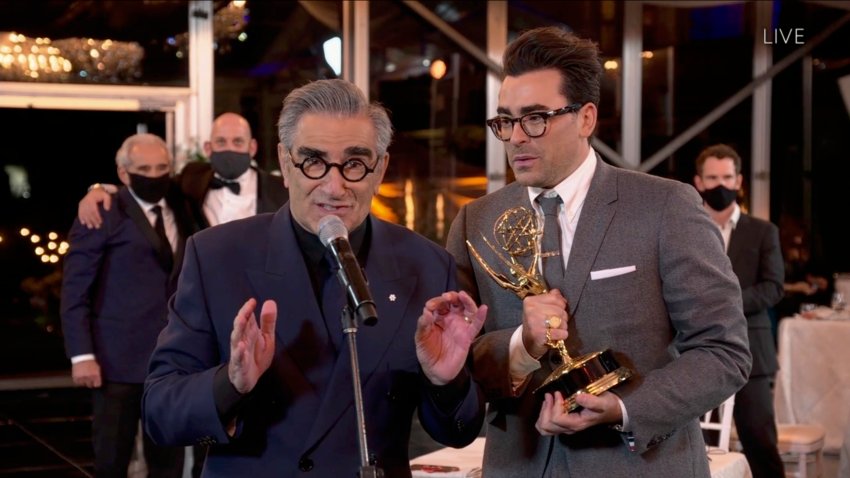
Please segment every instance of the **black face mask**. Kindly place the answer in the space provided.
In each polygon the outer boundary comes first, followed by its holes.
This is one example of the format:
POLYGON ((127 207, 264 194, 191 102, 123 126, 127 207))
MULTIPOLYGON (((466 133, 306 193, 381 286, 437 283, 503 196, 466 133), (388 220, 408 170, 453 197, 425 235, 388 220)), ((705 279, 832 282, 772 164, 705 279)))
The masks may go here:
POLYGON ((722 185, 719 185, 713 188, 702 191, 700 194, 707 205, 716 211, 721 211, 725 209, 736 200, 737 196, 738 190, 729 189, 722 185))
POLYGON ((135 195, 147 202, 152 203, 156 203, 162 199, 167 193, 170 186, 170 177, 167 173, 157 177, 149 177, 128 172, 130 179, 130 187, 135 195))
POLYGON ((221 178, 232 180, 240 176, 249 168, 251 159, 249 153, 244 153, 233 151, 221 151, 210 153, 210 162, 213 169, 221 178))

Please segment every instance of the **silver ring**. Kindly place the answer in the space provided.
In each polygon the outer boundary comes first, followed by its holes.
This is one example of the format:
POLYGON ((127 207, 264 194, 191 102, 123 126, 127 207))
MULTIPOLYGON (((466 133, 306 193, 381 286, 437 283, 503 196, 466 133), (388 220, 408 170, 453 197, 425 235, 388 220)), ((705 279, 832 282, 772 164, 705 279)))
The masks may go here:
POLYGON ((464 316, 464 321, 469 324, 470 322, 471 324, 471 320, 470 317, 469 317, 465 315, 464 316))

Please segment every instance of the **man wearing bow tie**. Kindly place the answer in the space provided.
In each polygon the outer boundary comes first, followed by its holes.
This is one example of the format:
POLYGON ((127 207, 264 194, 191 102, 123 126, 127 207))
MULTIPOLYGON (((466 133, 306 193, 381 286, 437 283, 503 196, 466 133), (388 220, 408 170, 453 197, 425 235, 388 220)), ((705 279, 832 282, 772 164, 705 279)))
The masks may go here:
MULTIPOLYGON (((198 230, 265 212, 274 212, 289 199, 282 179, 255 168, 251 163, 257 149, 257 141, 252 137, 250 125, 244 117, 234 113, 224 113, 216 118, 213 124, 210 140, 203 143, 204 151, 211 162, 191 162, 174 178, 189 201, 192 217, 198 230)), ((101 220, 97 205, 102 202, 105 210, 111 207, 109 195, 111 184, 100 187, 93 187, 80 203, 78 213, 80 221, 88 227, 100 228, 101 220)))

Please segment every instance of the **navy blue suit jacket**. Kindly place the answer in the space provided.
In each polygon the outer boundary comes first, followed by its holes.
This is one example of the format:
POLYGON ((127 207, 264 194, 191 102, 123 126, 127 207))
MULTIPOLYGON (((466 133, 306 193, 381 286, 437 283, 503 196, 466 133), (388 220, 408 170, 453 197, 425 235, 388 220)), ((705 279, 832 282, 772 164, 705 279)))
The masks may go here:
POLYGON ((113 197, 114 205, 109 211, 101 209, 103 224, 100 229, 88 229, 75 219, 69 234, 69 251, 65 258, 61 300, 61 316, 67 357, 93 353, 100 365, 103 380, 125 383, 143 383, 147 372, 147 364, 159 333, 166 323, 168 298, 174 290, 186 235, 185 207, 179 197, 170 195, 167 200, 177 222, 179 237, 173 270, 166 270, 160 254, 160 241, 144 212, 125 186, 113 197))
MULTIPOLYGON (((204 470, 204 477, 248 476, 253 478, 301 476, 311 466, 310 476, 354 476, 360 466, 348 344, 344 342, 336 358, 322 339, 326 329, 295 234, 288 203, 275 214, 264 214, 210 228, 194 235, 187 243, 185 260, 176 293, 170 305, 169 322, 156 345, 143 399, 143 419, 147 431, 157 443, 175 445, 211 443, 204 470), (229 438, 221 422, 213 399, 214 375, 230 358, 230 335, 235 314, 253 296, 260 304, 269 299, 276 301, 278 310, 274 361, 240 410, 236 438, 229 438)), ((414 332, 425 301, 457 286, 454 261, 442 248, 405 229, 370 217, 372 234, 365 272, 379 313, 377 326, 360 327, 357 338, 370 453, 374 454, 387 477, 410 476, 407 452, 412 414, 418 406, 424 426, 435 439, 459 447, 474 440, 483 419, 483 398, 474 384, 452 413, 441 413, 428 393, 415 352, 414 332)), ((341 327, 330 330, 341 335, 341 327)))

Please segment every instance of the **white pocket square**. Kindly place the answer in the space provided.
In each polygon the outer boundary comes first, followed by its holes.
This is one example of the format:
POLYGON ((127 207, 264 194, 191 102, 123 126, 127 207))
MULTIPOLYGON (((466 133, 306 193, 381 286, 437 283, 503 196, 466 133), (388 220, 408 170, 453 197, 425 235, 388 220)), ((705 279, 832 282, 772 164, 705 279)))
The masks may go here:
POLYGON ((605 269, 596 271, 591 271, 590 276, 591 280, 596 280, 609 278, 633 272, 637 269, 633 264, 632 266, 629 266, 609 269, 605 269))

